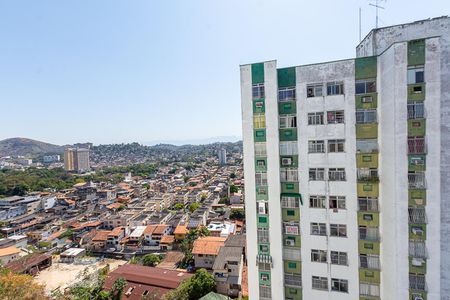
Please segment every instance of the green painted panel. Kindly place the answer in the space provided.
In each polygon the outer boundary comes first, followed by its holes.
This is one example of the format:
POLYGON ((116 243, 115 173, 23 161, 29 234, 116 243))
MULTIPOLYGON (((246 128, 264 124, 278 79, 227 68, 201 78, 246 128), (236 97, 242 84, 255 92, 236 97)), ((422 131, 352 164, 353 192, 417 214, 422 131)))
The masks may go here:
POLYGON ((300 219, 300 212, 299 208, 282 208, 282 220, 285 221, 299 221, 300 219))
POLYGON ((419 83, 417 84, 409 84, 408 86, 408 90, 407 99, 410 101, 424 101, 425 99, 425 94, 426 90, 425 88, 426 84, 424 83, 419 83))
POLYGON ((371 226, 369 227, 379 226, 379 213, 377 212, 358 212, 358 225, 365 226, 371 226))
POLYGON ((376 123, 370 123, 366 124, 356 124, 356 138, 359 139, 374 139, 378 137, 378 124, 376 123))
POLYGON ((297 182, 290 182, 288 183, 281 183, 281 192, 284 193, 299 193, 299 183, 297 182))
POLYGON ((302 262, 298 261, 285 260, 284 263, 284 267, 285 273, 297 273, 297 274, 301 272, 301 263, 302 262))
POLYGON ((366 57, 356 58, 355 61, 355 79, 358 80, 360 79, 375 78, 377 77, 377 58, 376 56, 372 56, 370 57, 366 57))
POLYGON ((409 238, 413 240, 425 240, 426 238, 426 224, 409 224, 409 238))
POLYGON ((254 141, 257 142, 265 142, 266 140, 266 133, 265 129, 255 129, 254 132, 254 141))
POLYGON ((264 244, 258 243, 258 254, 270 254, 270 245, 268 244, 264 244))
POLYGON ((377 108, 377 93, 369 93, 365 94, 359 94, 355 96, 355 103, 356 109, 370 109, 377 108))
POLYGON ((368 153, 366 154, 362 153, 358 153, 356 156, 357 166, 359 168, 378 168, 378 153, 368 153))
POLYGON ((426 128, 426 119, 412 119, 408 120, 408 136, 425 136, 426 128))
POLYGON ((254 100, 253 101, 253 113, 265 113, 265 100, 263 97, 262 99, 254 100))
POLYGON ((409 272, 411 273, 426 274, 426 261, 424 258, 422 261, 422 265, 420 266, 416 266, 412 264, 413 259, 411 256, 409 259, 409 272))
POLYGON ((375 183, 357 183, 357 195, 361 197, 378 197, 379 195, 379 183, 373 182, 375 183))
POLYGON ((296 102, 294 101, 284 101, 278 103, 279 114, 291 114, 296 113, 296 102))
POLYGON ((257 227, 260 228, 268 228, 269 226, 269 219, 268 215, 257 215, 258 222, 257 223, 257 227))
POLYGON ((255 159, 255 171, 259 172, 263 171, 267 171, 267 158, 259 157, 255 159))
POLYGON ((291 68, 286 68, 278 69, 277 71, 278 83, 278 87, 281 88, 288 87, 292 87, 296 86, 296 72, 295 67, 289 67, 291 68))
POLYGON ((270 272, 268 271, 260 271, 259 274, 259 283, 265 285, 270 285, 270 272))
POLYGON ((252 77, 252 84, 264 83, 264 63, 256 63, 251 65, 252 77))
POLYGON ((376 270, 359 268, 359 276, 360 282, 375 283, 380 283, 380 271, 376 270))
POLYGON ((426 40, 423 39, 419 40, 413 40, 408 42, 408 65, 421 65, 425 64, 425 41, 426 40))
POLYGON ((416 206, 422 206, 426 205, 426 190, 424 189, 409 189, 408 193, 409 201, 408 200, 409 205, 416 206))
POLYGON ((286 128, 284 129, 279 129, 279 140, 282 141, 296 141, 297 139, 297 128, 286 128))
POLYGON ((425 171, 426 169, 426 155, 416 154, 410 154, 412 155, 408 155, 408 170, 411 171, 425 171))
POLYGON ((378 242, 373 242, 361 240, 359 240, 358 243, 358 249, 359 253, 364 254, 370 254, 379 255, 380 253, 380 243, 378 242))
POLYGON ((290 235, 283 235, 283 242, 284 246, 295 247, 301 247, 301 241, 300 236, 290 235), (293 241, 293 245, 291 242, 288 241, 293 241))
POLYGON ((298 155, 292 155, 288 156, 280 156, 280 166, 283 167, 298 167, 298 155))
POLYGON ((300 288, 285 287, 285 297, 294 300, 302 300, 302 289, 300 288))

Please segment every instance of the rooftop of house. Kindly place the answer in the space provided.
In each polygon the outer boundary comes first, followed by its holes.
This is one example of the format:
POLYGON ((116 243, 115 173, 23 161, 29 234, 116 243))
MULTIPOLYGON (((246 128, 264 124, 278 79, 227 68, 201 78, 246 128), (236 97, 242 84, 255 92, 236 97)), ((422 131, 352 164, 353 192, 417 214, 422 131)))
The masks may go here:
POLYGON ((219 254, 220 247, 224 246, 224 245, 226 238, 222 237, 216 237, 208 236, 206 237, 201 237, 194 241, 193 247, 192 254, 215 255, 219 254))
POLYGON ((92 239, 93 242, 98 241, 106 241, 108 236, 111 232, 112 231, 106 230, 99 230, 101 231, 97 231, 97 233, 92 239))
POLYGON ((189 231, 188 230, 186 225, 178 225, 175 229, 174 234, 179 235, 185 234, 189 231))
POLYGON ((0 249, 0 257, 12 255, 20 253, 20 249, 19 249, 15 247, 8 247, 0 249))
POLYGON ((213 269, 215 270, 219 270, 226 269, 226 265, 228 261, 240 261, 243 252, 243 248, 241 247, 227 247, 225 246, 220 248, 219 252, 214 262, 213 269))

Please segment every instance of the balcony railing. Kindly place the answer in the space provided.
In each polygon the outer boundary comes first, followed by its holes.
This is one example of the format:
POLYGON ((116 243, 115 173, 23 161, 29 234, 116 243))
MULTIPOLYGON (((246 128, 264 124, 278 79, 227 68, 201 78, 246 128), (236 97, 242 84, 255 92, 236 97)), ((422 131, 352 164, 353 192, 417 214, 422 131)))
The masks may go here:
POLYGON ((300 248, 284 248, 283 251, 283 258, 286 260, 297 261, 301 261, 301 252, 300 248))
POLYGON ((285 285, 290 286, 301 288, 302 286, 302 280, 301 275, 293 274, 285 274, 284 277, 285 285))
POLYGON ((426 151, 425 138, 421 137, 417 137, 419 138, 408 138, 408 154, 424 154, 426 151))
POLYGON ((424 291, 426 290, 425 277, 425 275, 415 274, 410 274, 409 277, 409 283, 410 289, 424 291))
POLYGON ((426 188, 425 177, 425 173, 410 173, 409 172, 408 177, 409 188, 414 189, 422 189, 426 188))
POLYGON ((359 238, 360 240, 371 241, 379 241, 380 239, 378 228, 374 227, 369 227, 365 228, 360 228, 359 231, 359 238))
POLYGON ((358 169, 357 172, 357 177, 358 181, 366 181, 375 182, 379 181, 378 170, 379 169, 358 169))
POLYGON ((425 208, 408 208, 409 218, 409 222, 412 223, 426 223, 426 215, 425 208))
POLYGON ((425 242, 421 241, 409 241, 409 255, 415 258, 427 258, 427 253, 426 249, 425 242))

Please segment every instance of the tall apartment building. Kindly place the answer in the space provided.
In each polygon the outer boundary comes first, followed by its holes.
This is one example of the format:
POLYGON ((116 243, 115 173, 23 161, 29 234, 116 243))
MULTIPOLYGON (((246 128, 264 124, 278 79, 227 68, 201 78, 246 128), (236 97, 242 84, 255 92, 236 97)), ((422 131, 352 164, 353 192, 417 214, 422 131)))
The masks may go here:
POLYGON ((241 86, 243 125, 246 216, 250 299, 331 299, 335 300, 450 299, 450 155, 448 151, 450 144, 450 18, 443 17, 372 30, 356 49, 356 58, 352 59, 277 69, 276 60, 241 66, 241 86))
POLYGON ((90 163, 89 154, 90 150, 89 149, 77 148, 66 148, 64 154, 64 162, 65 170, 68 171, 86 172, 86 171, 90 170, 90 163))
POLYGON ((226 149, 224 148, 218 150, 218 160, 220 165, 226 165, 227 161, 227 158, 226 149))

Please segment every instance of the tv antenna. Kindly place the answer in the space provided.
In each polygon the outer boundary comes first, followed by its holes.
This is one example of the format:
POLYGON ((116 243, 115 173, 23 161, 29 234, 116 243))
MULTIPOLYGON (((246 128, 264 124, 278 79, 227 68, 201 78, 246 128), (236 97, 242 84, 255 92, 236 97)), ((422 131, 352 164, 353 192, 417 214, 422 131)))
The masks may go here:
POLYGON ((379 22, 378 11, 380 9, 385 9, 384 7, 379 4, 382 2, 386 2, 386 0, 372 0, 376 3, 369 3, 369 5, 375 7, 376 11, 376 27, 374 28, 378 28, 378 20, 379 22))

